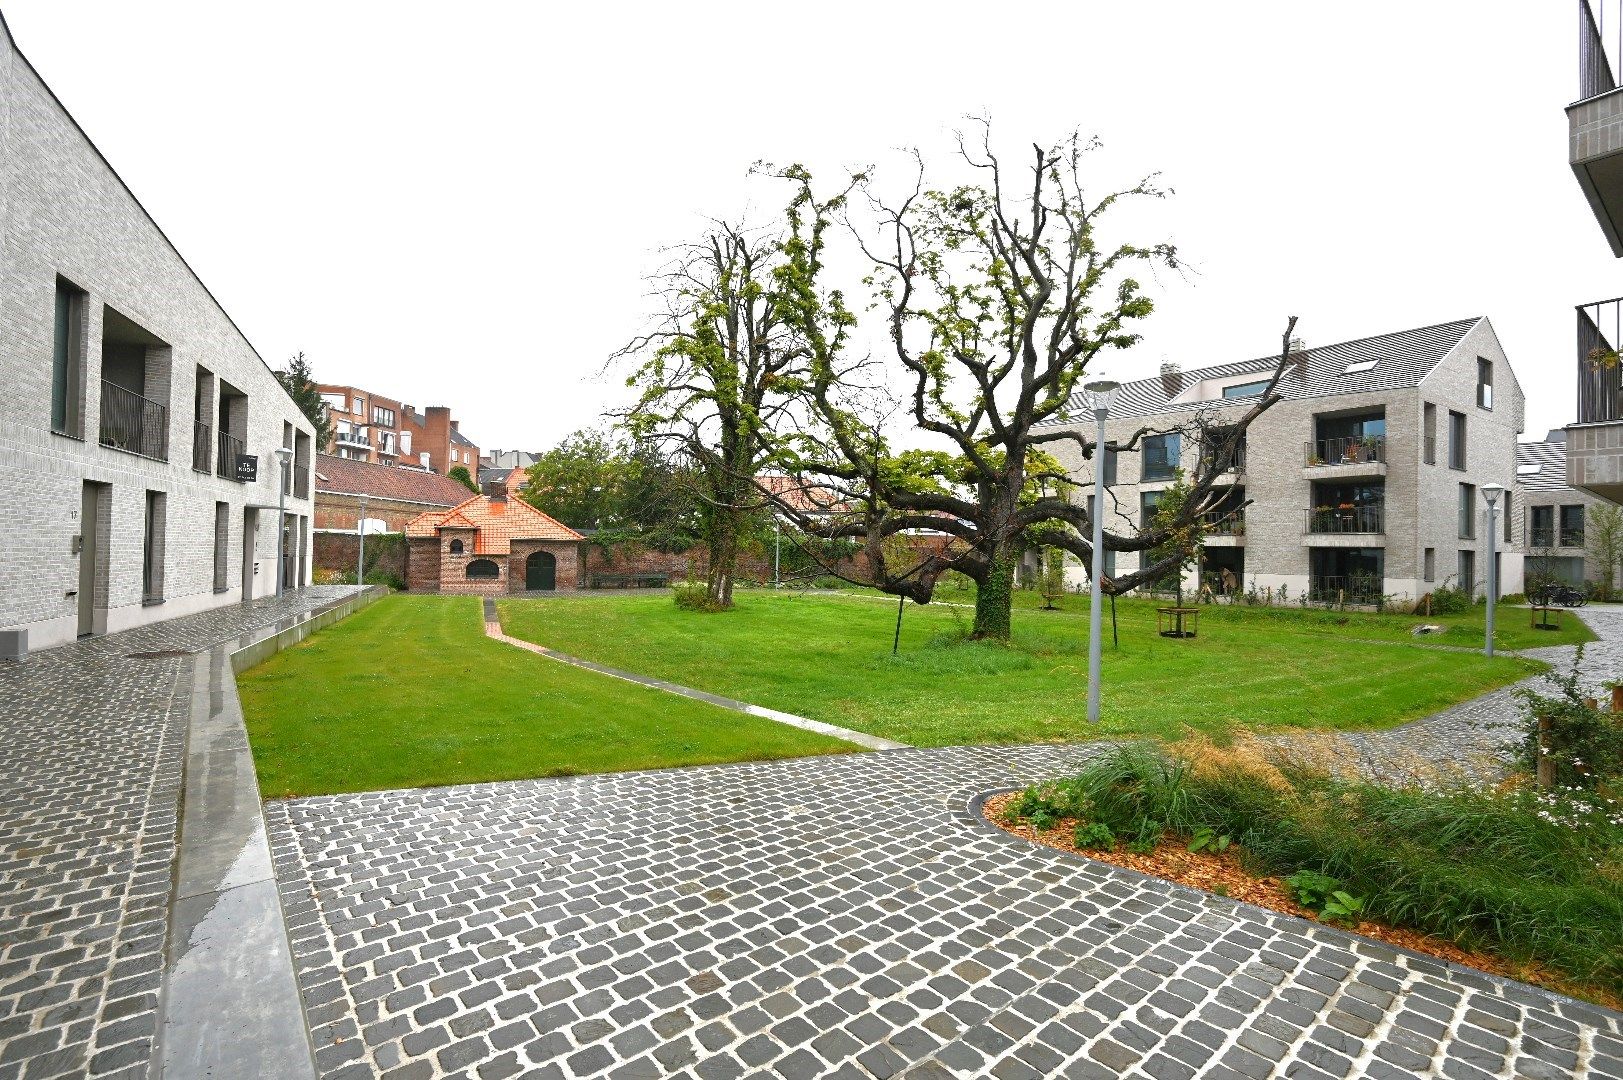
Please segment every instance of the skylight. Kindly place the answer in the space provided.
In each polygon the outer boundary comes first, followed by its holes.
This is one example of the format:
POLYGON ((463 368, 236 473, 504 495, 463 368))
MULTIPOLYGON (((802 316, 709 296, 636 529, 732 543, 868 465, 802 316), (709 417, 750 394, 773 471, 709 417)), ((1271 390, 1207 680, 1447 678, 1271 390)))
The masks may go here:
POLYGON ((1533 463, 1518 464, 1516 469, 1517 475, 1533 475, 1541 472, 1543 467, 1541 464, 1533 463))
POLYGON ((1377 359, 1348 364, 1344 369, 1343 374, 1351 374, 1369 371, 1376 367, 1378 363, 1377 359))

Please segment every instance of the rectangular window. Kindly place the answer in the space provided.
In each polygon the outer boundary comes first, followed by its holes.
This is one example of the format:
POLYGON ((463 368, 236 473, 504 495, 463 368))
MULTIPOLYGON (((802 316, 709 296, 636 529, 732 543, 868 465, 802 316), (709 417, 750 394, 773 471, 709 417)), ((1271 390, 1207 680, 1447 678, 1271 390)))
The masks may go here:
POLYGON ((1556 507, 1545 505, 1528 508, 1529 522, 1529 532, 1528 543, 1531 548, 1549 548, 1555 546, 1554 514, 1556 507))
POLYGON ((1242 398, 1261 395, 1268 386, 1268 379, 1256 382, 1227 386, 1222 389, 1221 396, 1226 399, 1242 398))
POLYGON ((372 419, 373 423, 384 427, 393 428, 395 424, 395 411, 381 406, 374 405, 372 409, 372 419))
POLYGON ((84 379, 84 356, 82 326, 85 293, 59 277, 56 282, 52 366, 52 431, 78 438, 83 438, 82 410, 84 379))
POLYGON ((1456 470, 1463 470, 1467 467, 1466 420, 1465 414, 1449 411, 1449 467, 1456 470))
POLYGON ((1436 437, 1437 413, 1436 406, 1431 403, 1423 403, 1423 437, 1422 441, 1423 463, 1432 465, 1436 464, 1436 437))
POLYGON ((1477 382, 1477 402, 1478 407, 1491 410, 1493 405, 1493 367, 1492 362, 1479 356, 1477 362, 1478 373, 1477 382))
POLYGON ((1585 542, 1585 518, 1583 505, 1562 505, 1560 509, 1560 547, 1582 547, 1585 542))
POLYGON ((1458 526, 1458 537, 1464 539, 1475 539, 1475 517, 1476 489, 1474 485, 1461 483, 1459 487, 1458 526))
POLYGON ((1476 591, 1475 568, 1475 551, 1461 549, 1458 553, 1458 587, 1469 595, 1474 596, 1476 591))
POLYGON ((1430 582, 1435 581, 1435 548, 1424 548, 1423 561, 1423 576, 1425 581, 1430 582))
POLYGON ((165 513, 166 496, 163 492, 148 490, 146 494, 146 505, 143 547, 143 600, 148 603, 160 602, 163 598, 164 571, 165 513))
POLYGON ((1173 479, 1180 464, 1181 452, 1181 437, 1177 432, 1150 436, 1144 439, 1142 477, 1144 481, 1173 479))
POLYGON ((1101 573, 1103 578, 1112 579, 1116 576, 1116 551, 1107 549, 1103 552, 1101 573))
POLYGON ((1513 525, 1513 492, 1507 490, 1502 493, 1503 505, 1503 543, 1508 547, 1512 545, 1514 532, 1513 525))
POLYGON ((1158 491, 1148 491, 1141 493, 1141 516, 1140 527, 1147 529, 1150 525, 1159 502, 1164 494, 1158 491))
POLYGON ((227 564, 230 520, 229 505, 224 502, 216 502, 213 561, 213 592, 222 593, 228 590, 227 564))

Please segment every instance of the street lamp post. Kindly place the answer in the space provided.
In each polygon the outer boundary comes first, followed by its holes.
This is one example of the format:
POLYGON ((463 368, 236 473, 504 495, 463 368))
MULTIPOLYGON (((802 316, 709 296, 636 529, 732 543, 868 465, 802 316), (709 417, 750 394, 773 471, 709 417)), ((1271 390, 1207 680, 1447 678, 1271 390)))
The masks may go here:
POLYGON ((1090 582, 1091 590, 1089 653, 1089 677, 1087 716, 1089 724, 1098 724, 1100 717, 1100 671, 1101 667, 1103 540, 1102 518, 1104 494, 1103 475, 1105 459, 1105 423, 1113 397, 1120 384, 1107 380, 1099 380, 1085 386, 1091 397, 1096 426, 1096 439, 1093 464, 1094 484, 1093 510, 1091 514, 1092 536, 1090 582))
POLYGON ((781 521, 774 512, 774 551, 773 574, 773 589, 781 588, 780 569, 781 541, 781 521))
POLYGON ((1485 621, 1485 639, 1484 654, 1491 657, 1494 653, 1495 609, 1498 584, 1496 545, 1496 505, 1500 494, 1505 490, 1501 485, 1490 483, 1483 486, 1481 490, 1487 507, 1487 587, 1485 621))
POLYGON ((283 594, 285 581, 285 560, 286 526, 285 503, 289 466, 289 462, 293 455, 293 449, 284 447, 276 449, 275 454, 278 460, 279 488, 277 531, 277 554, 276 567, 277 579, 276 596, 280 598, 283 594))
POLYGON ((364 586, 363 574, 364 560, 364 545, 367 496, 365 492, 360 495, 360 511, 357 528, 358 536, 358 548, 356 582, 357 586, 364 586))

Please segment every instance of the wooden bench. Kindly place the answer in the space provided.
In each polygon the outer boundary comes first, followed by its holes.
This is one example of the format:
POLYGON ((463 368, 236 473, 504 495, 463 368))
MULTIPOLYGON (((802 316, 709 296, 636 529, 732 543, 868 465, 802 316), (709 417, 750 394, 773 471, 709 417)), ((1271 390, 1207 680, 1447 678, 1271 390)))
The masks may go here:
POLYGON ((1561 620, 1563 609, 1551 606, 1531 605, 1530 612, 1530 626, 1535 629, 1548 630, 1559 630, 1561 626, 1561 620), (1555 617, 1554 622, 1549 621, 1549 616, 1553 613, 1555 617))
POLYGON ((669 585, 670 577, 669 573, 650 573, 614 574, 594 573, 591 577, 591 587, 595 589, 616 588, 663 588, 669 585))

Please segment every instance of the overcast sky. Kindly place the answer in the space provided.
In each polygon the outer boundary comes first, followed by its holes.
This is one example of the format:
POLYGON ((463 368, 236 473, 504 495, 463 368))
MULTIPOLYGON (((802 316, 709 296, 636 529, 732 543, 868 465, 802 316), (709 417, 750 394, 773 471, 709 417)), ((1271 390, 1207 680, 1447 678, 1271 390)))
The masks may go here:
POLYGON ((1005 147, 1055 140, 1073 126, 1104 138, 1098 168, 1112 178, 1157 170, 1176 196, 1132 220, 1135 241, 1173 240, 1199 273, 1163 281, 1141 345, 1110 363, 1114 377, 1149 375, 1164 357, 1190 367, 1271 354, 1288 314, 1313 345, 1478 315, 1491 317, 1528 397, 1527 436, 1567 423, 1573 407, 1573 305, 1623 293, 1623 282, 1567 164, 1565 106, 1577 93, 1575 4, 1518 0, 1367 0, 1361 4, 1157 2, 707 4, 146 3, 0 0, 18 44, 270 363, 303 349, 322 380, 357 384, 417 405, 447 404, 481 447, 545 448, 625 394, 617 381, 596 378, 607 354, 641 325, 650 308, 642 277, 660 263, 659 248, 695 237, 708 215, 770 214, 782 192, 745 174, 753 160, 801 161, 828 178, 855 164, 900 170, 894 148, 914 144, 943 159, 964 113, 989 113, 1005 147))

